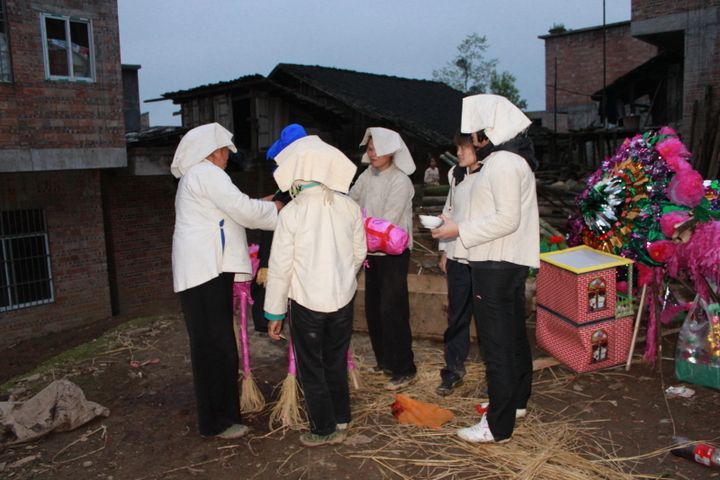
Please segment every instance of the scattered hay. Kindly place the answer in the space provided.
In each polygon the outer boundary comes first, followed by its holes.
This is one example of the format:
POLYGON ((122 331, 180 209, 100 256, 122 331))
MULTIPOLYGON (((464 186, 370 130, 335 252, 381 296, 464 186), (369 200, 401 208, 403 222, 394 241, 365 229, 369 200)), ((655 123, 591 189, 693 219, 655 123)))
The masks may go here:
MULTIPOLYGON (((541 411, 531 404, 528 417, 518 421, 511 442, 503 444, 474 444, 462 441, 455 434, 457 429, 480 421, 474 406, 486 400, 484 368, 479 363, 467 362, 467 382, 448 397, 437 396, 434 391, 440 380, 439 372, 443 365, 441 349, 415 345, 414 351, 418 368, 417 382, 402 392, 413 398, 435 403, 454 412, 455 419, 440 429, 427 429, 398 424, 389 412, 395 395, 382 389, 388 378, 381 374, 369 374, 364 377, 364 389, 352 392, 353 420, 351 434, 362 434, 373 438, 372 448, 341 451, 343 456, 375 463, 388 475, 404 479, 424 478, 441 479, 469 478, 483 479, 616 480, 639 478, 632 472, 636 458, 617 458, 607 452, 606 448, 614 448, 609 440, 596 441, 597 423, 607 420, 584 421, 541 411)), ((577 378, 576 374, 547 368, 533 385, 534 394, 552 397, 566 391, 577 378)), ((367 345, 358 344, 355 351, 358 368, 374 357, 367 345)), ((625 374, 614 372, 602 372, 598 374, 610 377, 625 374)))

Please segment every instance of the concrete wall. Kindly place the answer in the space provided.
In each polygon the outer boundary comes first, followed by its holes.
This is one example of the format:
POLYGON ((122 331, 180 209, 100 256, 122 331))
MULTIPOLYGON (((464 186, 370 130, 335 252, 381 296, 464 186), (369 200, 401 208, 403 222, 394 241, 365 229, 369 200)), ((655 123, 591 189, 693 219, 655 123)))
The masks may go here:
POLYGON ((681 1, 677 0, 632 0, 632 22, 636 21, 665 16, 677 13, 682 13, 688 10, 697 10, 705 7, 720 6, 720 0, 685 0, 681 1))
POLYGON ((126 162, 125 150, 118 22, 116 0, 79 1, 75 0, 5 0, 14 83, 0 83, 0 171, 50 170, 125 166, 126 162), (95 77, 93 81, 49 80, 45 78, 41 23, 40 18, 41 13, 78 17, 91 20, 95 55, 95 77))
POLYGON ((3 210, 42 208, 45 212, 54 287, 54 302, 0 313, 0 345, 8 345, 24 339, 107 319, 111 315, 100 187, 100 175, 98 170, 0 174, 0 204, 3 210))

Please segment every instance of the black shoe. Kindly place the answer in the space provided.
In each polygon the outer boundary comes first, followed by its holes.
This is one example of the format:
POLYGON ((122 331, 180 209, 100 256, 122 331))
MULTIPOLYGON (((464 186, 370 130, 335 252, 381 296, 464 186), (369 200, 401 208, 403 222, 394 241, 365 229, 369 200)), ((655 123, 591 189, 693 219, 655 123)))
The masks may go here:
POLYGON ((455 388, 463 384, 463 377, 447 377, 442 379, 440 385, 436 388, 435 393, 440 396, 446 396, 452 393, 455 388))
POLYGON ((416 378, 416 374, 412 374, 408 375, 393 375, 385 386, 385 390, 394 391, 399 390, 410 385, 415 382, 416 378))
POLYGON ((376 374, 380 374, 381 373, 387 376, 391 376, 392 372, 388 369, 377 365, 372 367, 368 367, 368 373, 376 374))

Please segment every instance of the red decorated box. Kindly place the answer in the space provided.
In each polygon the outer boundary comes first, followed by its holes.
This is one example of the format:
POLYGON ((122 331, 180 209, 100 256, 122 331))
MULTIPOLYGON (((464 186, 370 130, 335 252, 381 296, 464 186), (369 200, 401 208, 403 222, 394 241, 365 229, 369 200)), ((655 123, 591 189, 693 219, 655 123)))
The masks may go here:
POLYGON ((575 371, 581 372, 604 368, 624 363, 629 351, 632 334, 632 298, 629 293, 618 296, 616 285, 617 269, 623 267, 628 269, 627 285, 632 285, 632 260, 592 249, 586 245, 568 249, 541 254, 541 265, 537 281, 537 300, 536 337, 538 346, 543 349, 575 371))

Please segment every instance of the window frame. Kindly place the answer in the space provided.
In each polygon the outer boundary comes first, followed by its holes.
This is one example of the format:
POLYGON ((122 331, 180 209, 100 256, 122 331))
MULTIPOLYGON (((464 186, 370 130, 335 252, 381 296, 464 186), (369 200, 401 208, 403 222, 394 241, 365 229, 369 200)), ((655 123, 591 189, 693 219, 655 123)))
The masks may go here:
POLYGON ((7 18, 7 11, 5 3, 5 0, 0 0, 0 24, 4 24, 4 28, 5 42, 7 47, 8 67, 9 65, 8 79, 4 80, 0 75, 0 84, 9 84, 14 82, 12 59, 10 44, 9 28, 7 18))
POLYGON ((82 82, 90 83, 95 82, 96 76, 96 70, 94 39, 92 20, 87 18, 47 13, 41 13, 40 18, 42 39, 43 55, 43 60, 46 80, 82 82), (90 77, 78 76, 74 75, 74 67, 72 59, 72 49, 66 46, 66 58, 69 75, 53 75, 50 71, 50 63, 46 23, 46 19, 60 20, 64 22, 66 43, 71 43, 70 22, 83 23, 87 25, 90 68, 90 77))
MULTIPOLYGON (((0 215, 0 248, 3 260, 0 264, 0 274, 3 278, 5 285, 0 288, 7 291, 8 305, 0 305, 0 313, 13 311, 31 307, 50 304, 55 302, 50 246, 45 211, 41 207, 17 210, 2 210, 0 214, 12 211, 19 212, 36 210, 42 213, 42 230, 20 233, 5 232, 0 215), (36 298, 29 301, 19 302, 17 293, 18 285, 13 267, 13 260, 9 243, 22 238, 41 238, 44 248, 44 259, 47 264, 47 277, 37 281, 45 282, 49 296, 43 298, 36 298)), ((42 259, 42 255, 36 258, 42 259)))

